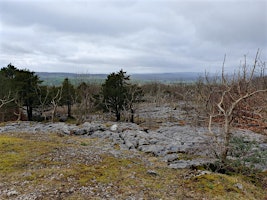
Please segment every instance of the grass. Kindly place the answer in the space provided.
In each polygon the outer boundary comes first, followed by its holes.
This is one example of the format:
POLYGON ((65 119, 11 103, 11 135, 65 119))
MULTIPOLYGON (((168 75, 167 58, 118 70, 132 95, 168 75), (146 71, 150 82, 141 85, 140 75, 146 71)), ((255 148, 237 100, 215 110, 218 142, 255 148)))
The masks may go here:
MULTIPOLYGON (((149 199, 245 199, 262 199, 266 198, 266 193, 264 189, 257 179, 252 177, 248 178, 240 175, 225 175, 213 173, 200 176, 189 176, 192 178, 186 178, 195 171, 187 170, 176 170, 167 168, 166 163, 161 162, 157 158, 141 153, 133 157, 131 152, 124 151, 120 156, 115 157, 107 151, 98 151, 106 144, 96 139, 72 136, 68 136, 60 137, 55 134, 44 134, 12 133, 12 134, 0 134, 0 175, 2 190, 0 187, 0 199, 9 199, 3 192, 11 187, 15 189, 19 195, 26 194, 31 194, 37 191, 41 191, 42 199, 53 199, 57 198, 70 199, 107 199, 113 195, 118 199, 125 199, 131 196, 138 198, 149 199), (242 184, 242 189, 236 186, 242 184), (154 173, 148 173, 152 170, 154 173)), ((120 151, 118 147, 116 150, 120 151)))
MULTIPOLYGON (((11 173, 15 171, 24 170, 30 166, 32 157, 33 158, 39 157, 48 152, 56 146, 57 145, 53 143, 38 141, 40 142, 30 141, 26 139, 1 135, 0 140, 0 173, 3 174, 11 173)), ((43 163, 46 160, 42 160, 43 163)))

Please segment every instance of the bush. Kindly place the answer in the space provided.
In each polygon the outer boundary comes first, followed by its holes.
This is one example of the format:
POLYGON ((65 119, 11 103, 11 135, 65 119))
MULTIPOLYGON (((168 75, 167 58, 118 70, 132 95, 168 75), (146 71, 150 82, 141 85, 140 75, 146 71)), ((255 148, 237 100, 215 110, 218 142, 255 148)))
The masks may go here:
POLYGON ((225 161, 219 160, 214 163, 207 164, 203 167, 212 171, 224 174, 231 174, 236 173, 246 175, 253 174, 253 173, 262 171, 265 166, 266 166, 267 162, 267 150, 265 149, 261 150, 259 146, 256 141, 250 141, 243 137, 232 137, 230 141, 229 149, 229 153, 227 158, 225 161))

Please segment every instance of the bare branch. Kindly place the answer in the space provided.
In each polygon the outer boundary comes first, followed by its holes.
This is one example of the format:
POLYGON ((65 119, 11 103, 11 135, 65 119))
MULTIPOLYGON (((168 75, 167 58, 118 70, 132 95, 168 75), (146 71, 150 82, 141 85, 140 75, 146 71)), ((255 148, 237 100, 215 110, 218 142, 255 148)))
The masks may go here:
POLYGON ((226 54, 225 53, 222 67, 222 75, 221 73, 222 79, 222 84, 226 84, 226 80, 224 74, 225 74, 224 70, 226 58, 226 54))
POLYGON ((60 100, 61 100, 62 96, 62 90, 63 86, 61 86, 57 91, 56 95, 52 98, 51 103, 53 107, 52 114, 52 122, 54 122, 54 116, 55 118, 57 108, 60 100))
POLYGON ((10 103, 15 100, 15 98, 11 98, 11 92, 9 92, 7 96, 5 96, 1 99, 0 100, 0 108, 1 108, 5 105, 9 103, 10 103))
MULTIPOLYGON (((231 78, 225 76, 225 55, 222 67, 221 80, 221 84, 216 84, 210 81, 206 72, 205 77, 206 81, 204 87, 202 87, 203 96, 200 92, 202 98, 206 98, 202 101, 209 116, 208 127, 209 132, 217 139, 217 135, 213 133, 212 129, 212 125, 215 119, 219 121, 224 134, 222 150, 220 153, 222 162, 226 161, 227 155, 230 147, 231 131, 234 122, 241 119, 242 115, 241 111, 243 110, 247 111, 247 106, 254 110, 254 111, 248 111, 255 113, 255 108, 253 107, 258 98, 247 100, 251 97, 256 96, 261 93, 267 93, 267 89, 264 80, 267 80, 264 76, 264 70, 265 66, 259 62, 259 49, 256 54, 254 62, 250 69, 248 68, 246 54, 244 57, 245 62, 243 66, 241 66, 240 71, 231 76, 231 78), (258 71, 262 73, 256 75, 262 75, 259 77, 255 77, 257 68, 261 66, 262 68, 258 71)), ((257 116, 257 118, 261 117, 260 112, 257 116)), ((249 116, 252 121, 253 114, 252 117, 249 116)))
POLYGON ((257 66, 258 58, 259 54, 259 50, 258 48, 254 61, 254 65, 253 65, 249 80, 248 79, 248 83, 251 83, 252 80, 255 72, 255 70, 257 66))

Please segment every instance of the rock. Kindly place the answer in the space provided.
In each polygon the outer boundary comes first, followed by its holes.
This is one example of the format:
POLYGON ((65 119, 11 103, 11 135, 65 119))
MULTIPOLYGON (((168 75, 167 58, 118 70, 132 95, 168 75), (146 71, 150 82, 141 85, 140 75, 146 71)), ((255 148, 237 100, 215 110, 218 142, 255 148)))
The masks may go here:
POLYGON ((194 177, 203 176, 201 175, 211 174, 212 172, 204 170, 205 171, 198 170, 198 174, 194 177))
POLYGON ((16 196, 19 194, 16 190, 9 190, 11 191, 7 191, 6 195, 9 197, 16 196))
POLYGON ((85 122, 80 126, 85 127, 90 127, 91 125, 91 123, 87 122, 85 122))
POLYGON ((116 144, 124 143, 124 139, 122 138, 120 134, 114 133, 111 132, 110 135, 111 133, 110 139, 116 144))
POLYGON ((166 162, 171 162, 175 161, 180 157, 176 154, 168 154, 164 156, 162 160, 166 162))
POLYGON ((185 148, 184 146, 180 145, 175 145, 173 144, 169 146, 166 148, 166 150, 169 154, 176 153, 186 153, 185 148))
POLYGON ((237 183, 235 184, 234 185, 234 186, 241 190, 243 190, 243 185, 241 183, 237 183))
POLYGON ((122 138, 136 138, 138 133, 137 131, 131 130, 127 130, 121 133, 120 134, 122 138))
POLYGON ((160 141, 158 139, 154 138, 153 138, 149 140, 149 144, 156 144, 160 141))
POLYGON ((265 143, 263 144, 259 144, 259 147, 260 151, 267 151, 267 144, 265 143))
MULTIPOLYGON (((168 163, 171 168, 189 168, 193 166, 198 166, 206 162, 204 159, 195 159, 198 155, 202 156, 212 157, 210 154, 212 146, 211 136, 207 134, 207 129, 202 127, 193 128, 187 125, 183 126, 180 126, 173 123, 163 123, 160 128, 156 130, 151 130, 147 133, 142 128, 135 124, 131 123, 117 123, 108 128, 101 122, 86 122, 78 126, 64 123, 48 123, 26 122, 22 122, 18 122, 8 123, 3 126, 0 126, 0 133, 12 132, 43 133, 48 133, 52 132, 59 133, 60 136, 75 134, 76 135, 84 135, 92 138, 109 139, 112 145, 116 144, 118 146, 122 149, 129 150, 137 150, 152 154, 156 156, 160 156, 162 160, 168 163), (178 153, 182 152, 194 155, 192 160, 178 160, 178 153)), ((255 146, 255 151, 267 151, 266 137, 249 131, 237 130, 232 133, 236 136, 246 137, 248 141, 252 141, 255 139, 259 146, 255 146)), ((258 169, 266 170, 266 166, 258 164, 254 166, 258 169)))
POLYGON ((142 151, 146 153, 151 153, 156 156, 161 156, 166 155, 165 148, 165 146, 159 145, 141 145, 143 146, 140 146, 139 145, 138 150, 142 151))
POLYGON ((108 139, 112 139, 113 137, 113 136, 112 132, 108 131, 102 131, 104 132, 101 131, 97 131, 93 133, 92 136, 94 138, 108 139))
POLYGON ((148 169, 147 174, 154 176, 158 176, 158 173, 153 170, 149 170, 148 169))
POLYGON ((78 135, 90 135, 95 134, 93 133, 99 131, 102 132, 106 130, 106 129, 103 125, 99 124, 89 123, 90 122, 86 122, 80 126, 74 128, 73 130, 73 134, 78 135))
POLYGON ((149 145, 149 143, 145 138, 141 138, 138 142, 139 147, 140 146, 145 145, 149 145))
POLYGON ((149 132, 149 128, 147 127, 143 127, 143 131, 147 133, 149 132))
POLYGON ((127 140, 126 142, 125 140, 125 144, 128 148, 129 149, 135 149, 135 145, 131 143, 131 142, 127 140))
POLYGON ((169 166, 170 168, 175 169, 181 169, 190 168, 192 165, 193 164, 189 162, 184 160, 180 160, 178 161, 174 162, 176 163, 171 163, 169 166))
POLYGON ((84 135, 88 134, 88 130, 86 129, 75 129, 77 130, 73 130, 72 133, 75 135, 84 135))
POLYGON ((198 166, 202 166, 207 163, 211 163, 212 162, 211 160, 199 159, 195 159, 191 160, 181 160, 175 161, 169 164, 169 167, 175 169, 196 168, 198 166))
POLYGON ((61 132, 64 134, 70 135, 71 131, 66 127, 65 127, 63 128, 62 128, 61 132))
POLYGON ((105 131, 108 129, 102 124, 93 123, 85 122, 81 127, 85 129, 88 129, 89 131, 90 132, 101 131, 105 131))
POLYGON ((111 126, 110 129, 111 131, 116 132, 118 130, 118 126, 119 125, 115 124, 111 126))

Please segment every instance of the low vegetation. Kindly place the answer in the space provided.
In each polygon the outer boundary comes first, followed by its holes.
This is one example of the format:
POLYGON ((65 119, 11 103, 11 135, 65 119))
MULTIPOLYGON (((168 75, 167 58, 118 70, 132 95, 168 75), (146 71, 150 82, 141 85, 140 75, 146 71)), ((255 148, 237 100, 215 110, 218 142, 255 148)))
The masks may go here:
POLYGON ((263 186, 263 182, 259 181, 259 176, 249 178, 238 174, 229 176, 216 173, 201 174, 197 171, 185 170, 176 170, 167 168, 166 164, 153 157, 146 154, 136 153, 133 157, 132 152, 118 150, 117 156, 110 154, 107 150, 103 150, 107 143, 93 139, 70 136, 61 137, 56 134, 51 133, 43 134, 14 133, 10 134, 0 134, 0 141, 1 152, 0 161, 0 172, 1 180, 0 199, 12 199, 18 197, 30 198, 55 199, 108 199, 112 198, 121 199, 125 199, 130 197, 148 199, 201 199, 205 198, 210 199, 264 199, 266 196, 263 186))

